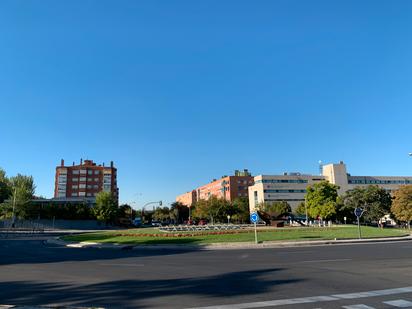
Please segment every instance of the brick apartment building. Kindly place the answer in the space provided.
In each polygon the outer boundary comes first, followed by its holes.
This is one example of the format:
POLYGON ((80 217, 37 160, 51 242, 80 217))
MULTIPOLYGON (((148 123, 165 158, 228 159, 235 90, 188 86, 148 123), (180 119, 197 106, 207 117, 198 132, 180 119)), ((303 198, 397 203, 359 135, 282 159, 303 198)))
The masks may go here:
POLYGON ((254 178, 246 168, 245 170, 241 171, 236 170, 235 175, 231 176, 223 176, 219 179, 214 179, 209 183, 205 185, 199 187, 193 190, 183 194, 176 197, 176 201, 180 202, 185 205, 191 206, 197 201, 201 199, 207 200, 212 196, 225 199, 229 201, 232 201, 237 198, 242 197, 248 197, 248 187, 254 184, 254 178))
POLYGON ((98 165, 91 160, 80 160, 80 165, 75 165, 75 163, 71 166, 64 166, 64 161, 62 158, 60 166, 56 166, 54 198, 76 198, 80 197, 89 198, 94 198, 96 194, 103 191, 108 192, 112 192, 117 201, 120 193, 117 185, 117 170, 111 161, 110 166, 98 165))

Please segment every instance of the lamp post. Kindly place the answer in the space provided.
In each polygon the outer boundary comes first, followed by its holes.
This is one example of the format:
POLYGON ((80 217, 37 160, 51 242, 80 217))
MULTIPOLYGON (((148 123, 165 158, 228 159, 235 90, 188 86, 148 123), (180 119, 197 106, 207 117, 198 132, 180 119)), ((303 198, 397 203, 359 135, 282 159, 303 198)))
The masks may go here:
POLYGON ((306 226, 309 226, 308 221, 308 214, 307 203, 307 199, 305 194, 305 201, 304 199, 305 207, 306 222, 306 226))
POLYGON ((145 204, 142 208, 141 214, 142 218, 142 223, 144 220, 144 210, 146 206, 154 204, 159 204, 159 206, 162 206, 162 201, 156 201, 154 202, 150 202, 145 204))

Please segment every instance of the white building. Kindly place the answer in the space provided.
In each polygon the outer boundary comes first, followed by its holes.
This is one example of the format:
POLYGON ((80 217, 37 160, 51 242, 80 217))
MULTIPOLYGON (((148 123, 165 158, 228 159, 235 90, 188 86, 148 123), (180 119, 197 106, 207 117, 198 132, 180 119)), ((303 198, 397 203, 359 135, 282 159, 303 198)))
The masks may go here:
POLYGON ((249 187, 249 195, 250 211, 253 212, 259 203, 266 202, 285 201, 289 203, 293 211, 303 201, 307 186, 312 185, 323 180, 326 180, 341 187, 337 192, 341 195, 347 191, 359 186, 377 185, 385 189, 390 192, 398 189, 401 185, 412 184, 412 177, 392 176, 352 176, 347 173, 346 166, 342 161, 337 164, 332 164, 322 165, 322 176, 299 174, 301 173, 285 173, 282 175, 259 175, 254 177, 255 184, 249 187))

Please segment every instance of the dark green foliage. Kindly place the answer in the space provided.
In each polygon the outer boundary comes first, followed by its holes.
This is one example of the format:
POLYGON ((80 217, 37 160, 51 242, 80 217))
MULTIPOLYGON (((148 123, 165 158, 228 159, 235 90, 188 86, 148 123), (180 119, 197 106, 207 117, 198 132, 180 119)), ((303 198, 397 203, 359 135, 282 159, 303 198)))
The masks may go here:
POLYGON ((355 208, 359 207, 364 209, 363 219, 368 222, 377 222, 385 215, 390 213, 392 201, 390 194, 386 190, 375 185, 371 185, 367 187, 357 187, 352 190, 347 192, 342 198, 342 202, 339 203, 339 213, 338 211, 340 217, 346 216, 351 219, 355 221, 355 217, 353 213, 355 208))

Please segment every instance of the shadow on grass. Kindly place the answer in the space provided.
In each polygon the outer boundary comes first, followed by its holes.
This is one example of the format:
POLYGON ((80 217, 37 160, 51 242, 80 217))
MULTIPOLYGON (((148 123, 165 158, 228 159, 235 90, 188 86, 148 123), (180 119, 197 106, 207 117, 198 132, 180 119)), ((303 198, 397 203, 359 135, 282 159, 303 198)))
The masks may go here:
POLYGON ((212 298, 225 298, 221 301, 230 303, 230 298, 237 296, 254 295, 269 292, 276 292, 276 287, 302 281, 302 279, 279 279, 280 268, 270 268, 250 271, 230 272, 218 275, 202 277, 184 277, 176 279, 164 279, 142 278, 131 280, 121 280, 90 284, 48 283, 40 283, 29 281, 12 281, 0 283, 0 298, 3 303, 17 305, 30 305, 63 304, 82 306, 95 306, 113 308, 143 308, 148 307, 165 308, 203 306, 205 297, 212 298), (196 296, 191 298, 193 303, 182 302, 182 296, 196 296))

